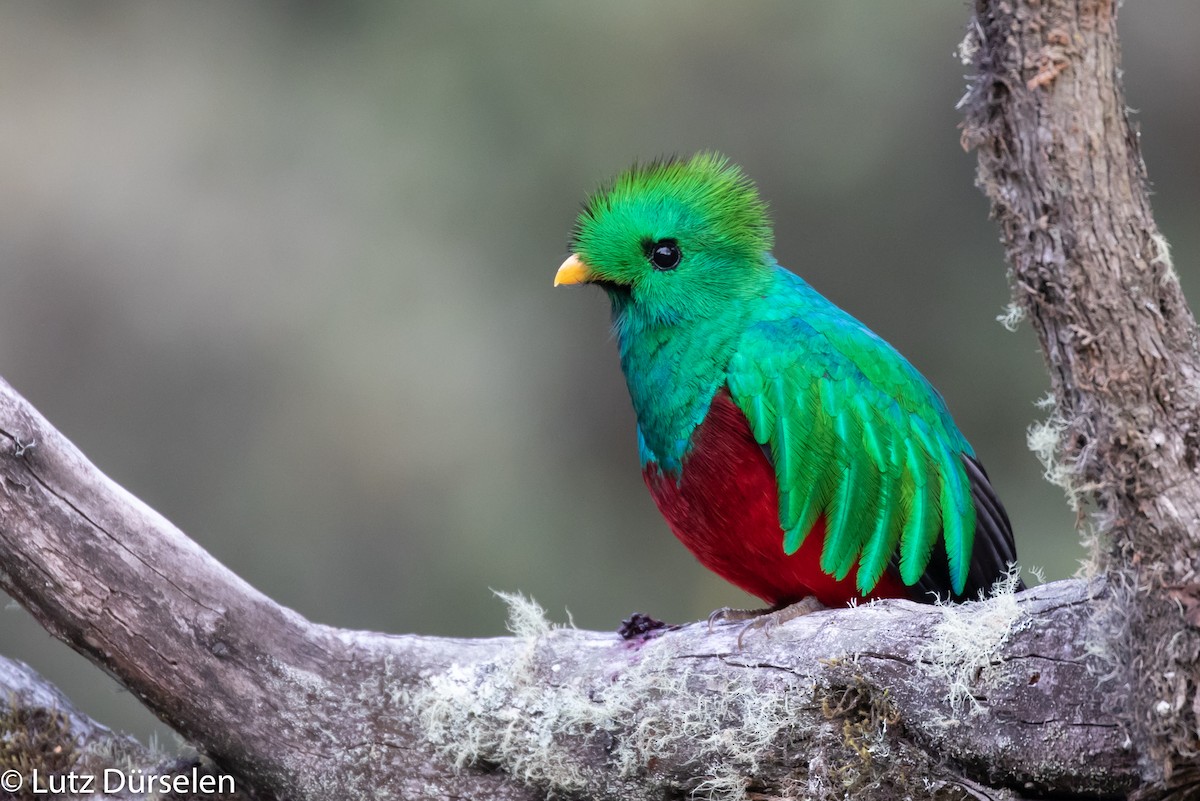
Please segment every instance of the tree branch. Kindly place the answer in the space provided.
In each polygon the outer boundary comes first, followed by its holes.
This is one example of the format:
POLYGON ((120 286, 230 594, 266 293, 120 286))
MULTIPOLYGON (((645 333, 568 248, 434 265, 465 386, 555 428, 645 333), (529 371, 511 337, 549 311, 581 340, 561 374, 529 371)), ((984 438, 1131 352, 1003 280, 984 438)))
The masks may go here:
POLYGON ((4 382, 0 386, 0 585, 28 608, 44 626, 113 674, 158 714, 222 766, 260 787, 298 800, 337 797, 533 799, 552 792, 608 799, 662 799, 705 790, 716 797, 841 795, 849 787, 866 794, 978 785, 1063 794, 1117 794, 1137 781, 1131 753, 1104 696, 1083 623, 1103 585, 1066 581, 964 607, 934 608, 898 601, 812 614, 736 646, 737 629, 692 625, 648 639, 623 640, 614 634, 550 628, 526 603, 516 602, 516 638, 459 640, 339 630, 309 622, 253 590, 154 512, 105 477, 4 382))
POLYGON ((1200 706, 1200 474, 1200 359, 1195 321, 1180 290, 1166 243, 1151 217, 1145 170, 1121 88, 1115 0, 1048 0, 1036 3, 981 0, 962 51, 977 72, 965 101, 964 144, 978 152, 978 180, 1002 229, 1016 301, 1029 316, 1041 342, 1054 389, 1055 412, 1039 433, 1050 471, 1074 500, 1092 504, 1099 566, 1108 571, 1133 628, 1114 631, 1113 667, 1130 671, 1134 697, 1125 714, 1142 743, 1147 769, 1180 786, 1200 786, 1196 716, 1200 706))

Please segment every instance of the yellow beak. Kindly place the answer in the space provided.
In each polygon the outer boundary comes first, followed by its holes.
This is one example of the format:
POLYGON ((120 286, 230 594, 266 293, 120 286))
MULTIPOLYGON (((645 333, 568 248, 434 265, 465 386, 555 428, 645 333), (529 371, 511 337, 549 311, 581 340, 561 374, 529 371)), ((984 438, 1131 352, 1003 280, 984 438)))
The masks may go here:
POLYGON ((577 254, 573 254, 560 265, 554 279, 554 286, 582 284, 591 280, 592 274, 590 269, 577 254))

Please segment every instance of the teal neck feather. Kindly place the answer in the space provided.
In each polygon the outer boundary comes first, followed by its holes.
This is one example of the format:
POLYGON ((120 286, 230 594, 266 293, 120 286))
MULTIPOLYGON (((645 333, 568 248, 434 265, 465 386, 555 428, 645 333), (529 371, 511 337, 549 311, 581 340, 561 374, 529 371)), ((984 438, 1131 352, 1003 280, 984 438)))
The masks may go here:
POLYGON ((642 468, 654 463, 667 475, 678 477, 691 445, 692 436, 706 415, 714 395, 727 381, 726 369, 749 310, 746 305, 725 307, 717 316, 688 320, 685 324, 667 325, 651 320, 643 320, 631 304, 623 303, 619 294, 612 296, 614 326, 621 363, 637 417, 639 454, 642 468))

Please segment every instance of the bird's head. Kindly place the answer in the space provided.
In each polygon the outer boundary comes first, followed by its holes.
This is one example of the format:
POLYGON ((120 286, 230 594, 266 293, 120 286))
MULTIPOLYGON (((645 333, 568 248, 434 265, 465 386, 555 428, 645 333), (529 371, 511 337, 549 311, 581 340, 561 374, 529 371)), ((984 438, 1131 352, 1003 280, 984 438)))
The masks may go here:
POLYGON ((740 299, 760 291, 769 274, 768 256, 773 236, 764 205, 755 188, 739 168, 718 154, 702 152, 686 160, 665 160, 632 167, 590 195, 578 219, 571 245, 574 252, 557 271, 554 285, 592 283, 601 286, 609 294, 618 322, 663 325, 715 314, 740 299))

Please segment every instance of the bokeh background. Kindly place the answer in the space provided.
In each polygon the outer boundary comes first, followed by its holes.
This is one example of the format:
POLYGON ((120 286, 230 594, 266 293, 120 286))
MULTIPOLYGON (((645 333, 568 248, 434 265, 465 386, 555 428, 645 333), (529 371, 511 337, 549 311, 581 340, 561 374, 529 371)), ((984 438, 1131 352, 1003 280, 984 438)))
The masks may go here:
MULTIPOLYGON (((583 194, 634 159, 717 147, 756 177, 777 221, 777 257, 898 346, 938 386, 989 468, 1014 520, 1023 561, 1054 578, 1072 574, 1083 555, 1069 511, 1024 443, 1048 383, 1029 327, 1008 334, 995 320, 1009 299, 1002 253, 957 130, 964 69, 953 55, 969 13, 955 2, 544 3, 50 2, 0 4, 0 372, 102 468, 264 592, 315 620, 342 626, 460 636, 500 635, 505 612, 489 588, 529 592, 557 619, 604 630, 635 609, 678 621, 754 601, 704 571, 667 532, 640 481, 630 408, 608 332, 607 304, 599 290, 550 288, 583 194)), ((1200 212, 1200 5, 1140 0, 1122 8, 1128 102, 1138 110, 1159 221, 1193 298, 1200 212)), ((0 653, 28 661, 104 722, 171 745, 172 737, 129 696, 11 604, 0 616, 0 653)))

